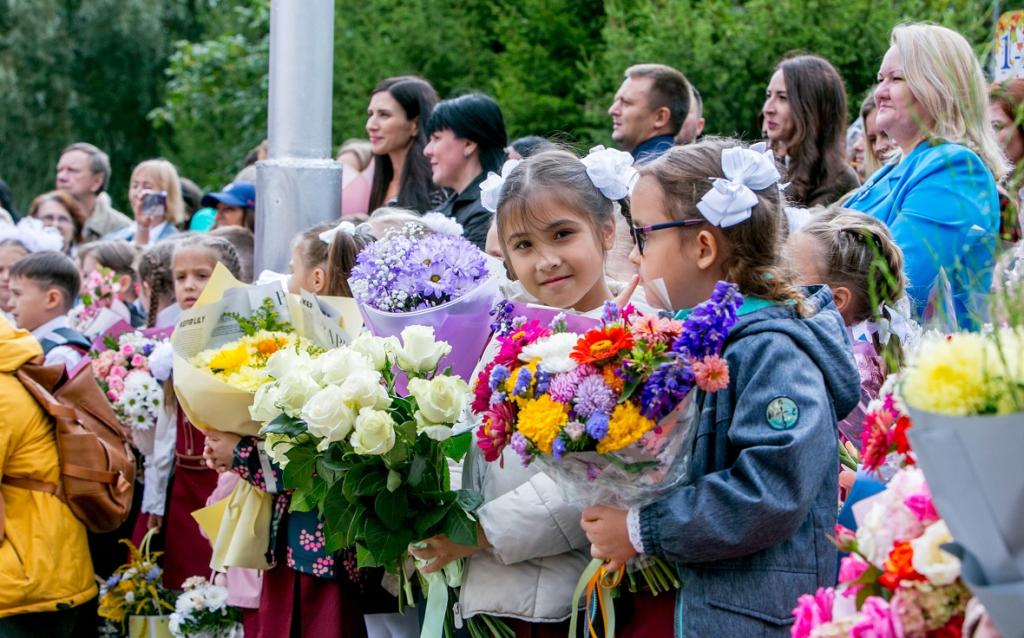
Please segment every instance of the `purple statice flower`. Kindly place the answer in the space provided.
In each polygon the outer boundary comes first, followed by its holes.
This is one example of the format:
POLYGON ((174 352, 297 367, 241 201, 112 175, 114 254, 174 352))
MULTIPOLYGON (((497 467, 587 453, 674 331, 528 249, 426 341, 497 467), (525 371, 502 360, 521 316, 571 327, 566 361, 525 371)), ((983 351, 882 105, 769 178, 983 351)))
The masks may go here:
POLYGON ((586 428, 583 423, 574 420, 568 423, 564 428, 565 433, 569 436, 570 440, 575 441, 579 439, 585 432, 586 428))
POLYGON ((509 442, 509 447, 520 456, 521 459, 524 466, 528 465, 532 459, 529 450, 529 442, 520 432, 516 431, 512 435, 509 442))
POLYGON ((489 389, 493 392, 510 377, 510 372, 508 368, 501 364, 497 364, 492 368, 488 384, 489 389))
POLYGON ((706 356, 721 353, 729 331, 736 322, 738 309, 744 300, 735 284, 720 281, 715 286, 711 298, 695 307, 689 316, 684 320, 682 333, 672 346, 672 350, 678 353, 684 353, 693 359, 702 359, 706 356))
POLYGON ((676 353, 670 360, 663 363, 652 373, 643 387, 640 396, 641 414, 646 417, 656 422, 668 415, 683 399, 695 384, 695 377, 687 358, 676 353))
POLYGON ((609 417, 608 413, 598 412, 591 415, 586 422, 586 426, 587 434, 592 438, 596 440, 600 440, 607 436, 609 424, 609 417))
POLYGON ((553 375, 546 371, 538 370, 536 378, 535 394, 538 396, 547 392, 551 382, 553 375))
POLYGON ((566 321, 566 315, 564 312, 560 312, 555 315, 549 323, 548 328, 555 333, 568 331, 568 327, 566 321))
POLYGON ((608 324, 617 321, 621 318, 621 314, 619 308, 615 302, 609 300, 604 302, 602 310, 602 315, 601 319, 604 324, 608 324))
POLYGON ((610 387, 604 381, 600 375, 590 375, 582 379, 577 386, 574 401, 575 414, 583 420, 598 412, 610 414, 616 404, 617 398, 610 387))
POLYGON ((526 367, 522 367, 518 371, 512 394, 516 396, 524 396, 529 390, 533 376, 530 370, 526 367))
POLYGON ((560 436, 554 440, 552 447, 552 455, 555 460, 561 460, 566 451, 566 444, 562 437, 560 436))
POLYGON ((503 392, 493 392, 489 400, 489 405, 494 406, 504 402, 507 400, 507 394, 503 392))
POLYGON ((515 307, 513 303, 507 300, 501 300, 490 310, 489 314, 494 318, 490 326, 491 331, 499 336, 506 336, 512 332, 512 313, 515 307))

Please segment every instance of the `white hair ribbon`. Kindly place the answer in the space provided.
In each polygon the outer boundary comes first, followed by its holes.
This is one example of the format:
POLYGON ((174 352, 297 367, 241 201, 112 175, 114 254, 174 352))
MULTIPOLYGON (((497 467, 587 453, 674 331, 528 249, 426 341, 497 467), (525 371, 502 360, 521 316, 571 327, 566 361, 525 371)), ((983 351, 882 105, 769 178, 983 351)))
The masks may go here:
POLYGON ((11 239, 16 240, 24 246, 25 250, 31 253, 46 251, 62 251, 64 246, 64 238, 56 227, 46 226, 38 219, 34 217, 24 217, 14 226, 5 225, 0 230, 0 241, 11 239))
POLYGON ((480 185, 481 197, 481 205, 487 210, 496 214, 499 205, 501 192, 505 182, 515 167, 519 165, 522 160, 518 160, 512 159, 505 162, 502 167, 500 175, 492 171, 480 185))
POLYGON ((604 196, 613 201, 621 200, 629 196, 639 177, 638 171, 633 167, 634 159, 630 153, 598 146, 591 149, 588 155, 580 160, 586 167, 588 176, 594 185, 604 196))
POLYGON ((442 213, 436 212, 430 212, 423 215, 418 221, 429 230, 436 234, 462 236, 464 230, 462 225, 453 219, 448 217, 442 213))
POLYGON ((337 226, 319 234, 319 239, 326 244, 330 244, 339 232, 352 236, 356 235, 356 226, 351 221, 343 220, 337 226))
POLYGON ((697 204, 697 208, 710 224, 723 228, 730 227, 749 219, 758 200, 754 190, 762 190, 778 182, 780 177, 772 152, 759 143, 748 148, 736 147, 724 149, 722 153, 722 167, 725 178, 713 178, 713 188, 706 193, 697 204))

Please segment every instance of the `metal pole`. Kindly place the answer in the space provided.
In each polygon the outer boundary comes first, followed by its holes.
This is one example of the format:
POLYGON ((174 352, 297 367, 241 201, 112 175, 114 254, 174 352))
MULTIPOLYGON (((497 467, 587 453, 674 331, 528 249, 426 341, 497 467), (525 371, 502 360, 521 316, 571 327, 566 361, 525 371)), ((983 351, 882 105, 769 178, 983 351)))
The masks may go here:
POLYGON ((338 219, 340 215, 342 169, 333 159, 331 140, 333 70, 334 0, 273 0, 271 4, 268 125, 269 158, 257 163, 257 194, 255 256, 255 273, 268 269, 287 273, 293 236, 312 225, 338 219))

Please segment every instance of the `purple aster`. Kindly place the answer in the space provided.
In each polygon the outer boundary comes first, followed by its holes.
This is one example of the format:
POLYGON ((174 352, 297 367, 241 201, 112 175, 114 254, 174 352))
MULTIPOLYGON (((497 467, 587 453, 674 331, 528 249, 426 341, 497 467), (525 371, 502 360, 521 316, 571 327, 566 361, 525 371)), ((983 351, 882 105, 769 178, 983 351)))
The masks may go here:
POLYGON ((574 404, 576 416, 585 420, 595 413, 602 412, 608 414, 614 409, 617 399, 611 388, 606 384, 600 375, 592 375, 583 378, 576 387, 574 404))
POLYGON ((711 298, 695 307, 689 316, 684 320, 682 333, 672 346, 672 351, 688 354, 691 358, 702 359, 706 356, 721 353, 729 331, 736 322, 738 309, 744 300, 735 284, 720 281, 716 285, 711 298))
POLYGON ((608 434, 609 416, 607 413, 598 412, 590 416, 586 423, 587 434, 592 438, 596 440, 601 440, 608 434))
POLYGON ((508 368, 500 363, 494 366, 491 372, 488 384, 489 389, 493 392, 510 377, 510 372, 508 368))
POLYGON ((548 389, 548 393, 554 401, 569 405, 576 393, 576 387, 582 378, 597 373, 597 369, 593 366, 588 364, 580 366, 569 372, 555 375, 550 384, 548 389))
POLYGON ((528 465, 531 460, 531 456, 529 452, 529 441, 519 432, 517 431, 512 434, 509 443, 510 448, 517 453, 520 457, 524 466, 528 465))
POLYGON ((516 379, 512 394, 516 396, 523 396, 529 391, 532 378, 532 374, 529 368, 524 367, 519 369, 516 379))
POLYGON ((552 455, 555 460, 561 460, 566 451, 566 444, 562 437, 560 436, 554 440, 552 447, 552 455))
POLYGON ((675 355, 671 360, 663 363, 650 375, 641 392, 640 397, 641 411, 642 415, 656 422, 668 415, 683 399, 695 384, 695 376, 687 360, 679 355, 675 355))

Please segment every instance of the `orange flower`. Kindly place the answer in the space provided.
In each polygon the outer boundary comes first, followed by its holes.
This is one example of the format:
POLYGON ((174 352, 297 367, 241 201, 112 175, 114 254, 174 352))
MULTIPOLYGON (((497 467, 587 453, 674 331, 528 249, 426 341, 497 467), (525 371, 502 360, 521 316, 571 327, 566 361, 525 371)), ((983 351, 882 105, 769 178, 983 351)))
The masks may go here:
POLYGON ((895 544, 883 566, 885 571, 878 579, 881 585, 892 591, 897 589, 902 581, 922 581, 927 580, 914 569, 912 564, 913 550, 909 542, 903 541, 895 544))
POLYGON ((607 385, 617 394, 621 394, 624 387, 624 380, 616 374, 616 366, 605 366, 602 370, 602 376, 605 383, 607 385))
POLYGON ((633 347, 633 338, 629 330, 619 325, 611 325, 589 331, 580 338, 573 350, 571 356, 573 360, 580 364, 589 364, 598 363, 614 358, 620 351, 633 347))
POLYGON ((268 338, 259 341, 254 345, 258 353, 264 356, 269 356, 278 351, 281 347, 287 343, 286 340, 275 338, 268 338))

